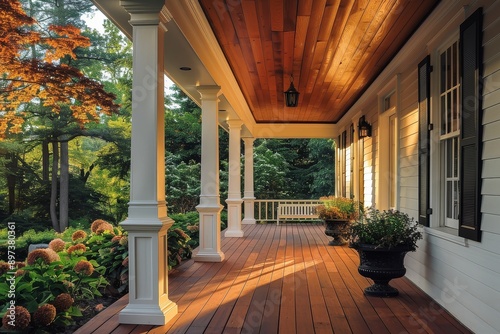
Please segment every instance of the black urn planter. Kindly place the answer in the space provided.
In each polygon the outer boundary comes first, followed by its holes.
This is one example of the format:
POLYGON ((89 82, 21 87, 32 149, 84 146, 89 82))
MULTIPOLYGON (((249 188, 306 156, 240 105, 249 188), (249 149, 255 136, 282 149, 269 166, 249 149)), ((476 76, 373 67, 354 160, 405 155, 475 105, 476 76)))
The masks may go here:
POLYGON ((349 230, 350 220, 342 219, 324 219, 325 229, 325 234, 334 238, 329 243, 329 245, 337 246, 346 244, 349 237, 349 230))
POLYGON ((399 246, 391 248, 376 248, 376 246, 367 244, 359 244, 354 247, 359 254, 360 260, 360 264, 357 271, 363 276, 371 279, 375 282, 372 286, 365 288, 364 292, 366 296, 389 297, 393 297, 398 295, 399 291, 395 288, 389 285, 389 280, 396 278, 403 277, 407 271, 404 265, 404 258, 407 252, 411 251, 410 247, 406 246, 399 246))

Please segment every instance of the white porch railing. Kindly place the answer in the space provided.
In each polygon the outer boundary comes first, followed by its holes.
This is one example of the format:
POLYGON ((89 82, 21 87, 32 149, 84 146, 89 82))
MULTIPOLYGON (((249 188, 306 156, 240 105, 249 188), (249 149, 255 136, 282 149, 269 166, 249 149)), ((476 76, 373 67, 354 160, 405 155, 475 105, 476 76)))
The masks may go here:
POLYGON ((322 202, 319 200, 309 200, 307 199, 301 200, 270 199, 264 200, 254 199, 255 209, 255 220, 258 222, 277 222, 278 214, 278 206, 281 204, 296 204, 298 207, 302 204, 319 204, 322 202))

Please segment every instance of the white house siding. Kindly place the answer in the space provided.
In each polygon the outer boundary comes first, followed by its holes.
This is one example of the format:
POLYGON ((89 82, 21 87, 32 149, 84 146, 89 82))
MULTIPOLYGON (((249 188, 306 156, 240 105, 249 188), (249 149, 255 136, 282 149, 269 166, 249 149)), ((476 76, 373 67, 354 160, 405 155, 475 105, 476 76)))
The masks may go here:
POLYGON ((416 67, 407 73, 403 73, 401 77, 400 92, 400 109, 399 114, 400 120, 399 124, 400 128, 399 137, 400 135, 399 178, 399 209, 413 217, 417 217, 418 213, 418 157, 417 153, 418 149, 417 145, 418 135, 418 107, 416 99, 417 83, 415 79, 417 72, 416 67))
POLYGON ((376 190, 378 177, 377 176, 378 157, 377 154, 377 140, 378 122, 376 122, 376 118, 369 113, 366 114, 366 119, 372 126, 372 136, 365 138, 365 155, 366 161, 364 170, 365 176, 365 201, 364 206, 369 207, 376 205, 376 190))
MULTIPOLYGON (((416 33, 405 47, 367 92, 353 109, 353 113, 362 110, 373 124, 375 135, 377 127, 376 116, 373 106, 377 104, 377 90, 372 87, 384 87, 395 74, 400 74, 399 103, 399 209, 416 218, 418 214, 418 166, 417 143, 418 136, 417 65, 428 52, 434 57, 428 43, 438 45, 443 42, 435 39, 437 32, 445 31, 458 33, 460 23, 479 7, 483 7, 484 15, 483 29, 484 61, 483 115, 482 220, 482 242, 470 241, 436 227, 440 224, 437 215, 431 216, 433 228, 427 229, 417 251, 406 256, 407 277, 411 280, 475 333, 500 333, 500 57, 500 1, 442 1, 435 11, 416 33)), ((376 170, 377 169, 376 136, 365 140, 364 172, 365 190, 365 205, 376 204, 376 170)), ((432 303, 417 315, 421 322, 432 322, 434 309, 432 303)), ((449 33, 443 33, 443 38, 449 37, 449 33)))

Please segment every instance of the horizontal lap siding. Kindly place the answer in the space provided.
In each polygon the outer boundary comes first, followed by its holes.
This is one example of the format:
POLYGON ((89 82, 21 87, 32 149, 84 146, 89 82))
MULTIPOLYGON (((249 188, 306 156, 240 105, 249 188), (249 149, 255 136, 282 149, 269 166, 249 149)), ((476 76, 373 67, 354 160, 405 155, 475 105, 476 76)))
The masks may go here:
POLYGON ((377 149, 376 145, 377 135, 377 130, 378 122, 373 122, 373 113, 368 112, 366 119, 372 126, 372 137, 368 137, 364 138, 364 161, 363 168, 364 194, 364 200, 363 202, 365 207, 370 207, 374 205, 376 200, 375 197, 376 175, 375 173, 376 163, 377 159, 376 158, 377 149))
MULTIPOLYGON (((483 110, 482 197, 482 239, 480 243, 456 237, 448 238, 446 234, 438 235, 426 234, 417 252, 408 254, 406 261, 407 277, 416 283, 467 326, 477 333, 500 333, 500 284, 500 210, 500 18, 500 4, 490 6, 484 5, 484 69, 483 110)), ((413 186, 412 169, 418 162, 416 151, 410 147, 411 138, 417 131, 413 121, 417 113, 416 106, 417 91, 416 85, 413 92, 415 109, 407 96, 401 98, 407 102, 407 111, 403 110, 401 133, 401 167, 406 171, 401 173, 401 210, 416 214, 416 208, 403 206, 416 203, 417 192, 410 190, 413 186)), ((438 223, 438 217, 432 217, 433 227, 438 223)), ((417 73, 412 71, 413 81, 417 81, 417 73)), ((414 85, 408 82, 408 86, 414 85)))
POLYGON ((400 119, 399 158, 400 178, 399 187, 400 205, 399 209, 413 217, 418 218, 418 157, 417 153, 418 149, 417 145, 418 141, 418 115, 417 90, 417 73, 416 68, 411 70, 401 76, 401 104, 400 119))

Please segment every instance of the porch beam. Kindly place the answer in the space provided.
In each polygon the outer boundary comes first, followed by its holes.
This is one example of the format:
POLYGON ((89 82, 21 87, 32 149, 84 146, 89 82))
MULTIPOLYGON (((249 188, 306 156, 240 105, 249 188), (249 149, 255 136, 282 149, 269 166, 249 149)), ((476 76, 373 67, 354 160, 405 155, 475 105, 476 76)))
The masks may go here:
POLYGON ((225 237, 243 237, 244 233, 241 227, 241 220, 242 209, 241 205, 243 201, 241 197, 241 156, 241 129, 243 122, 238 119, 231 119, 227 121, 229 128, 229 169, 228 192, 228 197, 226 200, 228 207, 228 227, 225 233, 225 237))
POLYGON ((163 66, 164 52, 163 44, 165 28, 161 21, 167 18, 160 13, 163 1, 149 1, 145 3, 138 1, 123 1, 119 3, 131 14, 130 23, 133 27, 133 69, 132 116, 130 199, 127 219, 120 225, 128 232, 129 244, 129 304, 119 313, 119 322, 126 324, 139 324, 164 325, 178 313, 177 305, 168 299, 167 231, 174 222, 167 215, 167 208, 165 198, 164 100, 164 70, 163 66))
POLYGON ((219 147, 218 124, 218 98, 221 92, 219 86, 211 85, 213 86, 199 86, 198 90, 201 96, 202 122, 201 159, 201 186, 200 203, 196 208, 199 213, 199 244, 198 251, 193 257, 194 261, 207 262, 220 262, 224 260, 224 255, 220 248, 220 244, 221 232, 220 234, 221 222, 220 213, 223 207, 220 203, 219 176, 219 147))
POLYGON ((255 224, 254 211, 255 198, 254 191, 254 161, 253 157, 254 145, 255 138, 251 137, 243 137, 244 145, 244 195, 243 199, 244 203, 244 218, 241 224, 255 224))

